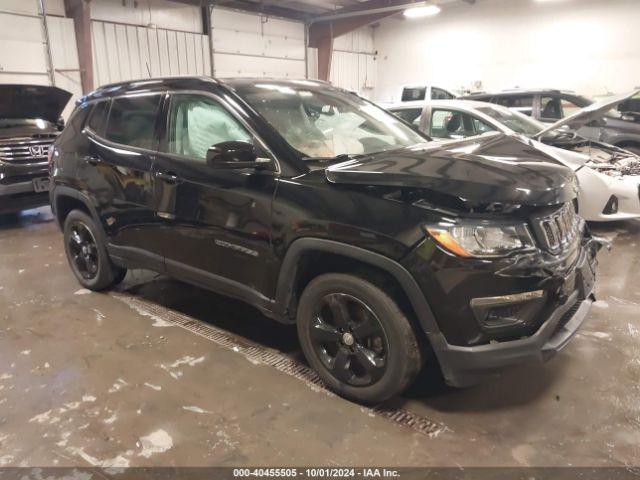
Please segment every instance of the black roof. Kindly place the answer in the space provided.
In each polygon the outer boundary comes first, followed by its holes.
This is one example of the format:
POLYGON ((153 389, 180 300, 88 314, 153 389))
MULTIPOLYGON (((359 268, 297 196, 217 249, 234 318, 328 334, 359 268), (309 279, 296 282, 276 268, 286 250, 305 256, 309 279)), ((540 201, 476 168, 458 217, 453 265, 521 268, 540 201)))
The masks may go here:
POLYGON ((153 92, 171 89, 188 90, 208 90, 223 85, 233 89, 247 87, 260 83, 265 83, 284 86, 291 85, 299 86, 302 84, 309 88, 327 87, 331 84, 319 80, 270 78, 266 77, 244 78, 231 78, 219 79, 202 76, 183 76, 181 77, 173 77, 142 79, 115 83, 101 86, 80 99, 78 103, 104 98, 109 98, 132 92, 153 92))
POLYGON ((476 98, 499 97, 504 96, 525 95, 548 94, 561 94, 559 93, 575 96, 579 96, 576 92, 572 91, 548 88, 540 88, 536 89, 511 89, 494 92, 472 93, 461 98, 471 99, 476 98))

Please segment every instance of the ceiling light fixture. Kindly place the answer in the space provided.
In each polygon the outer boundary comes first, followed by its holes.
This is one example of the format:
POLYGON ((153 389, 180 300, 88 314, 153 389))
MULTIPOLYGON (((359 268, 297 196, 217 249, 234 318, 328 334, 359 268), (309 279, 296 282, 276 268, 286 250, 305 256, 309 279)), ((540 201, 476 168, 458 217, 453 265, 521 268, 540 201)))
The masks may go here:
POLYGON ((441 8, 435 5, 425 5, 427 6, 422 6, 410 8, 404 11, 403 15, 408 18, 419 18, 436 15, 441 12, 441 8))

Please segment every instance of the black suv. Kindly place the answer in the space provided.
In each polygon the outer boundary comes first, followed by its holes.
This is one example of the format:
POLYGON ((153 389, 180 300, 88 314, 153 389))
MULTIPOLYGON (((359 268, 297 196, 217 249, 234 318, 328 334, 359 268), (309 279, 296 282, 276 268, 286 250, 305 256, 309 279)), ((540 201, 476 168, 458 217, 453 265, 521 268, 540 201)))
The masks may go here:
POLYGON ((49 148, 64 126, 60 116, 72 94, 56 87, 24 85, 0 85, 0 214, 9 213, 45 205, 49 202, 49 172, 47 158, 49 148))
POLYGON ((334 392, 362 402, 378 402, 404 390, 429 357, 438 363, 449 385, 471 385, 499 367, 518 362, 546 359, 569 341, 587 314, 593 299, 595 256, 599 246, 573 208, 576 191, 573 173, 524 143, 496 132, 439 146, 397 118, 353 94, 319 82, 260 79, 214 80, 201 77, 142 81, 106 86, 81 99, 68 125, 53 147, 51 202, 64 236, 69 264, 82 286, 95 290, 107 289, 123 279, 127 268, 147 268, 246 301, 277 321, 297 324, 301 345, 308 360, 334 392))

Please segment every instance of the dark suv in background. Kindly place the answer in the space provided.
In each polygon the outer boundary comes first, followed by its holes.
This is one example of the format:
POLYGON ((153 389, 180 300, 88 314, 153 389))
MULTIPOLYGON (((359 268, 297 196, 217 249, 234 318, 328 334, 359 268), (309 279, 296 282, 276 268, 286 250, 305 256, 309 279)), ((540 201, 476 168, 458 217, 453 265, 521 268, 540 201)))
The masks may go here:
POLYGON ((0 85, 0 214, 46 205, 49 201, 49 175, 47 157, 49 148, 62 129, 63 123, 60 117, 72 94, 56 87, 28 85, 0 85))
POLYGON ((201 77, 142 81, 105 86, 82 99, 53 149, 51 202, 63 235, 69 263, 80 283, 91 290, 107 289, 123 279, 128 268, 147 268, 246 301, 274 320, 296 324, 304 355, 333 391, 360 402, 379 402, 406 389, 428 357, 438 363, 449 385, 471 385, 503 365, 545 359, 564 347, 582 323, 594 298, 595 256, 599 246, 573 208, 577 189, 573 172, 520 141, 496 132, 469 140, 437 145, 402 121, 357 96, 319 82, 260 79, 214 80, 201 77))
MULTIPOLYGON (((502 105, 533 117, 538 120, 547 123, 555 123, 559 120, 573 114, 595 102, 590 99, 573 92, 549 89, 529 90, 518 89, 494 93, 479 93, 466 96, 461 99, 491 102, 502 105)), ((618 110, 611 110, 600 119, 595 120, 577 130, 578 134, 586 138, 624 148, 640 155, 640 113, 633 111, 637 106, 637 99, 630 99, 620 105, 618 110)))

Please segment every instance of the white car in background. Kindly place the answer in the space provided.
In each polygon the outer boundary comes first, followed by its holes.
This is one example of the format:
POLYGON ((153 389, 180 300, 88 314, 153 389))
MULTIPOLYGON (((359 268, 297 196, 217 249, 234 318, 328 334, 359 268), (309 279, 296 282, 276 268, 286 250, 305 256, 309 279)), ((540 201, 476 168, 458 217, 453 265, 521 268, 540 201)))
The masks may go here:
POLYGON ((518 136, 535 148, 546 153, 575 171, 579 181, 581 190, 578 199, 579 214, 588 221, 614 221, 640 217, 640 157, 632 152, 603 143, 585 139, 566 127, 576 128, 591 121, 638 92, 634 92, 591 105, 550 126, 537 121, 528 116, 499 105, 469 100, 440 100, 425 102, 399 103, 387 109, 436 140, 459 139, 496 131, 518 136))

